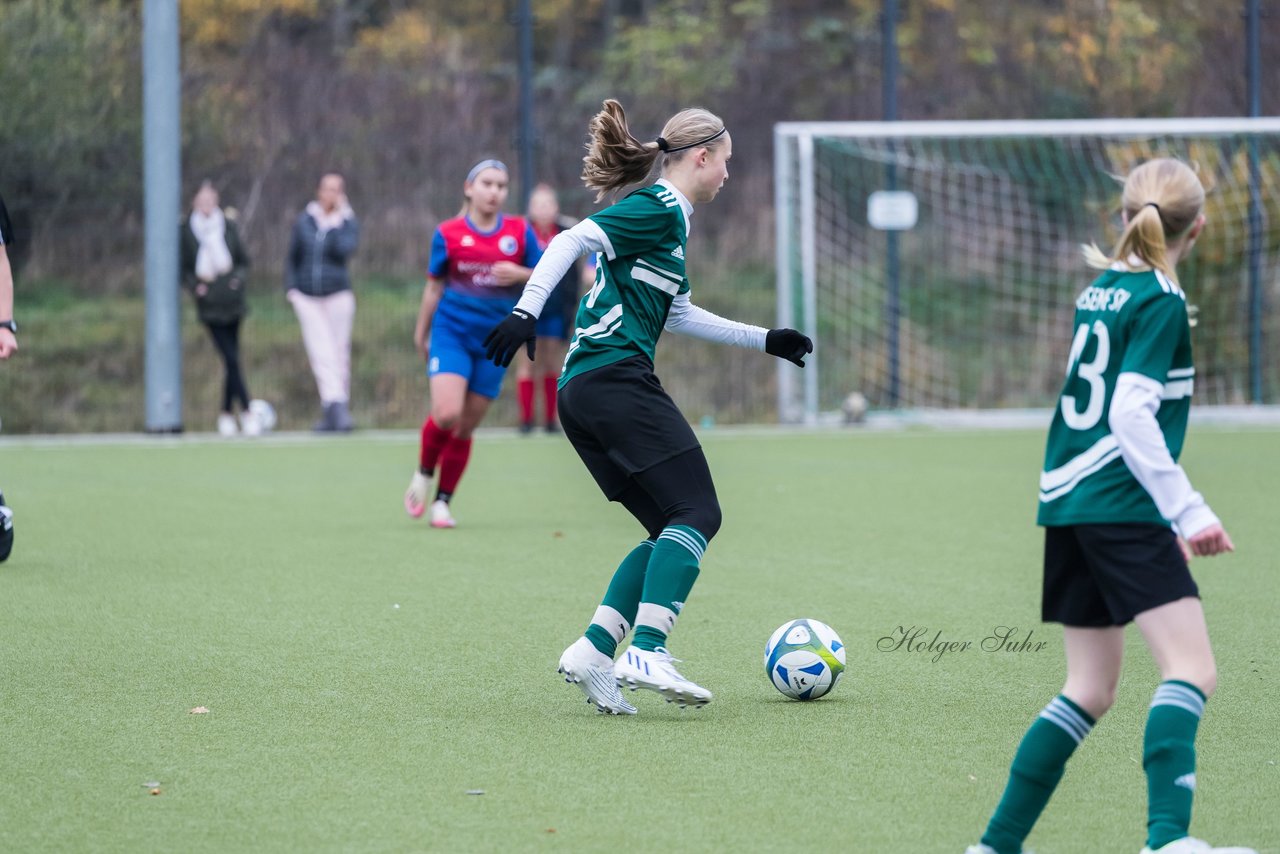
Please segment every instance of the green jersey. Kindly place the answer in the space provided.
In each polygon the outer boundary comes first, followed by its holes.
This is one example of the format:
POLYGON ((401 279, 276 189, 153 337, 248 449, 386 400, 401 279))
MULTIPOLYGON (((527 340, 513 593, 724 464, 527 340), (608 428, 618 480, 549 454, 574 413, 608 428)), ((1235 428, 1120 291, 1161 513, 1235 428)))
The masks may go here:
POLYGON ((1074 329, 1065 382, 1048 436, 1044 468, 1040 481, 1039 525, 1052 526, 1083 524, 1141 523, 1169 524, 1127 466, 1109 426, 1108 415, 1119 377, 1135 373, 1162 386, 1156 419, 1173 460, 1177 462, 1185 438, 1194 374, 1186 298, 1181 288, 1158 271, 1133 272, 1126 269, 1107 270, 1077 298, 1074 329))
POLYGON ((603 248, 592 287, 581 300, 576 316, 575 327, 559 382, 562 386, 575 375, 637 355, 646 355, 652 362, 656 345, 675 297, 690 292, 685 270, 685 248, 689 224, 682 197, 663 182, 632 193, 609 208, 588 217, 603 248))

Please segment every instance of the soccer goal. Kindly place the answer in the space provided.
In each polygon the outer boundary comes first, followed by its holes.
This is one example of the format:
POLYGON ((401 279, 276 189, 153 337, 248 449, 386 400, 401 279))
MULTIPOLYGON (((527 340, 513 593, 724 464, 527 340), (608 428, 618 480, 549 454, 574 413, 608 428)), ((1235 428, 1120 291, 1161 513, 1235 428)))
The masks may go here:
POLYGON ((1094 275, 1082 262, 1080 244, 1094 241, 1108 251, 1120 233, 1119 185, 1113 177, 1154 156, 1176 156, 1197 165, 1207 189, 1207 227, 1179 274, 1194 310, 1198 403, 1225 404, 1273 402, 1280 361, 1280 315, 1265 308, 1280 299, 1280 119, 1134 120, 851 123, 785 123, 775 126, 778 322, 806 330, 817 350, 803 373, 779 366, 778 411, 783 422, 815 422, 838 412, 851 394, 861 394, 872 408, 1000 409, 1050 406, 1060 388, 1069 345, 1074 297, 1094 275))

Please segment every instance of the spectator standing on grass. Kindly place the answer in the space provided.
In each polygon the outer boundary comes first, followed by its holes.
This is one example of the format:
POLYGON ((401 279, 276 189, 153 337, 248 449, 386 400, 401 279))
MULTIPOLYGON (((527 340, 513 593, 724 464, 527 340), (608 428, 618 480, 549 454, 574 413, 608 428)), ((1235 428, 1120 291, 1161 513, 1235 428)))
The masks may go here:
POLYGON ((469 461, 473 433, 500 392, 506 369, 486 361, 482 340, 490 327, 512 309, 542 251, 530 226, 522 217, 504 215, 503 210, 509 191, 509 172, 501 161, 486 158, 471 168, 463 184, 464 206, 461 215, 440 224, 433 237, 428 272, 414 334, 414 346, 425 361, 430 385, 430 411, 421 429, 418 464, 404 497, 405 512, 417 519, 429 510, 429 523, 438 529, 455 527, 450 502, 469 461), (437 466, 440 472, 434 498, 428 503, 437 466))
MULTIPOLYGON (((547 432, 555 432, 558 428, 556 411, 557 383, 566 352, 578 300, 578 285, 586 265, 576 262, 553 290, 538 319, 535 355, 532 359, 522 354, 516 358, 517 394, 521 432, 529 435, 535 428, 535 402, 540 386, 543 403, 542 425, 547 432)), ((536 186, 529 197, 528 219, 543 251, 556 234, 575 224, 574 220, 562 216, 555 191, 550 185, 543 183, 536 186)))
POLYGON ((234 211, 220 208, 218 191, 206 180, 193 197, 191 213, 181 228, 180 238, 182 285, 195 299, 198 318, 208 331, 224 364, 224 383, 217 429, 221 436, 235 436, 240 428, 246 436, 257 436, 263 431, 257 415, 252 409, 241 365, 239 338, 240 328, 247 313, 246 288, 249 261, 236 225, 234 211), (240 422, 238 426, 234 406, 240 406, 240 422))
POLYGON ((663 330, 766 352, 801 366, 813 343, 796 329, 767 329, 725 319, 692 304, 685 265, 686 245, 695 204, 712 202, 726 181, 733 142, 722 119, 701 108, 685 109, 669 119, 656 141, 641 141, 630 132, 621 104, 608 99, 590 124, 590 144, 582 180, 601 197, 648 180, 657 166, 660 178, 553 238, 514 309, 486 338, 487 356, 504 366, 524 347, 533 355, 538 318, 550 293, 583 254, 598 253, 600 262, 593 287, 580 304, 559 389, 560 418, 565 434, 608 500, 622 503, 648 534, 620 563, 584 634, 561 654, 559 669, 601 713, 636 714, 619 691, 618 684, 655 691, 670 702, 701 707, 712 699, 711 692, 681 675, 666 643, 696 581, 705 549, 720 527, 721 511, 707 461, 696 436, 654 373, 653 357, 663 330), (618 646, 634 626, 631 644, 615 662, 618 646))
POLYGON ((315 197, 298 217, 293 227, 285 267, 285 290, 300 323, 304 344, 318 389, 322 412, 313 429, 320 432, 349 432, 354 426, 350 410, 351 338, 356 306, 347 265, 358 245, 359 233, 358 222, 347 199, 343 176, 328 172, 320 180, 315 197))
MULTIPOLYGON (((14 320, 14 283, 7 249, 13 243, 13 233, 7 210, 2 197, 0 197, 0 360, 6 360, 18 350, 16 335, 17 326, 14 320)), ((6 560, 11 552, 14 540, 13 511, 6 505, 2 492, 0 492, 0 562, 6 560)))
POLYGON ((1188 255, 1205 224, 1203 186, 1193 170, 1178 160, 1163 158, 1144 162, 1125 179, 1122 197, 1124 232, 1109 258, 1094 246, 1086 247, 1086 261, 1102 273, 1078 296, 1065 384, 1050 428, 1040 486, 1039 524, 1045 527, 1042 618, 1062 624, 1067 672, 1063 689, 1037 716, 1016 750, 1005 791, 981 838, 966 854, 1018 854, 1063 775, 1068 760, 1115 701, 1125 646, 1125 626, 1136 623, 1161 675, 1147 713, 1142 752, 1148 798, 1146 854, 1257 854, 1251 848, 1217 848, 1188 835, 1196 783, 1196 735, 1207 701, 1217 686, 1217 672, 1198 588, 1189 570, 1189 557, 1218 555, 1235 550, 1232 540, 1178 463, 1186 433, 1195 373, 1186 296, 1176 278, 1176 263, 1188 255))

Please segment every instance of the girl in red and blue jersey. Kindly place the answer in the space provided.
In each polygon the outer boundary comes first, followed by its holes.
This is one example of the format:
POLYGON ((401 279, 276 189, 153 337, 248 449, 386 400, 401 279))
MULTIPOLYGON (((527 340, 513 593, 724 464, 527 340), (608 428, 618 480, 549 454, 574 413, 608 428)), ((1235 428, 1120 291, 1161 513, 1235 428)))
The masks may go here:
POLYGON ((509 191, 509 171, 501 161, 489 159, 474 165, 463 184, 466 203, 462 215, 441 224, 434 235, 427 278, 414 335, 415 347, 426 358, 430 389, 430 414, 422 426, 419 464, 404 498, 405 509, 414 519, 423 516, 437 464, 440 476, 435 498, 430 504, 431 526, 445 528, 455 526, 449 504, 469 459, 473 432, 500 391, 505 371, 486 359, 482 341, 491 327, 511 312, 542 250, 527 220, 501 213, 509 191))

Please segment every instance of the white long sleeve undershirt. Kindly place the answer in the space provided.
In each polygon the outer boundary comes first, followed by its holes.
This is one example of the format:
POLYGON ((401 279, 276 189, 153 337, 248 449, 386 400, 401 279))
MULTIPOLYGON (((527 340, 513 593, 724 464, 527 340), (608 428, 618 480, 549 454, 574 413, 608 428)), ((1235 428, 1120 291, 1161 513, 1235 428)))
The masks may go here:
POLYGON ((1188 538, 1219 522, 1200 494, 1194 490, 1184 470, 1172 457, 1156 418, 1164 386, 1157 381, 1139 373, 1124 373, 1119 376, 1108 414, 1109 427, 1118 444, 1123 460, 1135 478, 1152 498, 1162 516, 1171 521, 1182 538, 1188 538))
POLYGON ((768 329, 727 319, 692 304, 688 293, 676 295, 671 306, 665 326, 666 330, 694 338, 763 351, 768 329))
MULTIPOLYGON (((612 260, 612 248, 605 233, 589 218, 570 228, 557 234, 548 245, 524 289, 515 308, 537 317, 557 284, 579 258, 588 253, 603 253, 612 260)), ((666 330, 691 337, 764 351, 767 329, 726 319, 690 303, 690 296, 686 293, 674 296, 665 326, 666 330)))
POLYGON ((551 293, 577 260, 586 254, 605 252, 608 245, 608 239, 598 225, 589 219, 584 219, 573 227, 559 233, 551 240, 525 286, 516 308, 538 317, 551 293))

